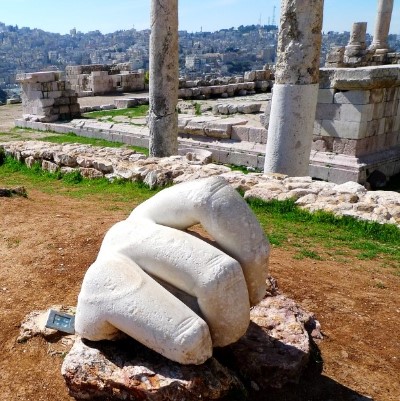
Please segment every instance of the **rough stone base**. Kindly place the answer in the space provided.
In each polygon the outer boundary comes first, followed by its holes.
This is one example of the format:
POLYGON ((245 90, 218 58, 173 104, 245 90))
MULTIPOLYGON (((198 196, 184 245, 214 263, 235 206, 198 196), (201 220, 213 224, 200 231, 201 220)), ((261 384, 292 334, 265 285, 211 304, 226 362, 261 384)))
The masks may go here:
POLYGON ((316 339, 321 339, 320 325, 311 314, 304 311, 292 300, 282 295, 267 297, 251 310, 251 322, 247 332, 238 342, 220 350, 221 359, 233 370, 253 389, 264 390, 271 388, 280 388, 289 383, 297 383, 303 371, 308 364, 311 351, 311 345, 309 334, 316 339))
POLYGON ((244 387, 236 376, 214 358, 209 359, 205 364, 199 366, 185 365, 180 365, 164 358, 131 339, 115 343, 109 342, 85 342, 79 339, 75 343, 70 352, 65 359, 62 368, 62 373, 72 396, 79 400, 95 399, 168 401, 216 400, 222 399, 233 392, 245 393, 244 387))
POLYGON ((400 172, 400 147, 398 147, 366 156, 358 157, 332 153, 316 151, 311 151, 309 173, 311 177, 340 184, 350 181, 358 182, 363 185, 367 183, 369 177, 374 171, 378 170, 388 178, 392 177, 400 172))
POLYGON ((260 392, 273 388, 280 388, 288 383, 296 383, 307 365, 311 351, 309 331, 312 336, 320 337, 319 325, 312 315, 304 311, 293 301, 281 295, 266 298, 250 312, 252 321, 246 334, 239 342, 228 347, 215 350, 215 356, 202 365, 180 365, 164 358, 131 339, 127 339, 119 342, 90 342, 78 339, 63 363, 62 372, 71 395, 79 400, 155 400, 159 401, 196 400, 224 400, 245 399, 247 390, 260 392))

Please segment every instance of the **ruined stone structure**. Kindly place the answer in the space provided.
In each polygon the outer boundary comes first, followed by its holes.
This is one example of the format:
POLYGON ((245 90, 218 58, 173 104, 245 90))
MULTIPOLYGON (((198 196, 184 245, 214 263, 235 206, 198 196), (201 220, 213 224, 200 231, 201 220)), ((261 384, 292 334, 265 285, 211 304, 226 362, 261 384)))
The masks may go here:
POLYGON ((190 80, 180 79, 178 96, 182 99, 197 99, 202 100, 212 98, 225 98, 235 96, 243 96, 263 92, 271 91, 273 84, 274 75, 270 69, 263 70, 257 70, 245 72, 243 76, 231 77, 225 77, 218 79, 214 79, 208 80, 204 79, 198 80, 190 80))
POLYGON ((176 108, 178 100, 179 74, 178 31, 178 0, 152 0, 151 5, 151 25, 150 48, 150 80, 149 95, 150 105, 149 116, 150 142, 149 149, 151 155, 159 157, 169 156, 178 153, 178 142, 177 138, 178 128, 178 114, 176 108))
POLYGON ((283 0, 281 4, 281 18, 278 42, 278 58, 276 68, 267 144, 264 171, 282 173, 294 176, 308 175, 308 167, 312 138, 312 130, 316 107, 318 87, 320 54, 322 38, 321 34, 323 15, 323 0, 310 0, 306 1, 294 0, 283 0))
MULTIPOLYGON (((321 83, 318 95, 318 104, 313 133, 311 160, 311 170, 307 169, 308 157, 302 164, 303 171, 297 168, 290 175, 310 174, 316 177, 339 183, 351 180, 364 184, 377 169, 388 178, 399 172, 399 123, 398 94, 400 66, 387 66, 346 69, 326 69, 321 72, 321 83)), ((213 160, 223 163, 239 164, 261 168, 264 164, 264 149, 263 144, 267 143, 267 127, 270 126, 266 166, 271 160, 297 162, 296 157, 307 153, 302 145, 308 142, 309 125, 314 123, 313 106, 314 91, 318 89, 318 55, 315 51, 312 36, 305 36, 304 40, 311 48, 306 51, 306 62, 302 63, 302 52, 296 52, 296 42, 291 46, 290 38, 296 38, 306 21, 321 22, 321 16, 314 4, 308 5, 313 13, 304 5, 298 6, 295 0, 284 3, 283 24, 280 46, 281 55, 278 61, 273 100, 274 108, 267 106, 263 123, 266 128, 250 127, 244 117, 236 116, 221 120, 214 116, 182 116, 178 123, 179 140, 184 146, 205 147, 212 152, 213 160), (290 48, 292 53, 284 53, 284 48, 290 48), (292 26, 294 15, 297 22, 292 26), (305 65, 312 65, 308 70, 305 65)), ((193 81, 179 80, 179 92, 182 97, 201 99, 209 97, 226 97, 251 93, 255 90, 272 85, 273 73, 267 69, 248 72, 242 77, 231 78, 234 82, 221 79, 212 81, 193 81)), ((73 131, 80 135, 97 136, 113 139, 140 146, 148 146, 149 140, 148 129, 144 127, 134 127, 121 124, 112 126, 84 121, 79 121, 68 126, 52 124, 51 129, 60 132, 73 131), (102 133, 95 133, 100 128, 102 133)), ((379 65, 384 62, 397 63, 400 55, 393 53, 380 54, 373 49, 365 50, 365 23, 355 23, 346 56, 364 52, 369 64, 379 65)), ((328 59, 330 67, 344 67, 345 48, 335 48, 328 59)), ((227 104, 219 104, 212 110, 217 114, 231 114, 235 108, 227 104)), ((136 99, 125 99, 118 102, 118 108, 141 103, 136 99)), ((40 124, 33 121, 18 121, 19 126, 40 129, 40 124)), ((378 18, 387 29, 390 23, 389 12, 385 12, 386 18, 378 18)), ((171 83, 172 75, 163 81, 171 83)), ((166 88, 164 93, 175 93, 166 88)), ((380 10, 384 6, 384 2, 380 2, 380 10)))
POLYGON ((76 91, 79 97, 100 95, 118 92, 132 92, 145 90, 145 76, 144 72, 132 72, 130 63, 122 63, 124 64, 106 65, 92 65, 66 66, 66 79, 70 84, 72 89, 76 91))
POLYGON ((344 63, 344 59, 345 47, 343 46, 333 46, 328 53, 326 59, 325 63, 325 67, 330 68, 338 68, 345 67, 344 63))
POLYGON ((338 68, 347 67, 351 68, 367 66, 374 66, 400 63, 400 53, 390 52, 388 44, 388 37, 392 14, 394 0, 378 0, 378 8, 373 41, 369 48, 366 50, 365 39, 367 26, 365 22, 354 22, 349 43, 346 47, 333 47, 328 54, 326 60, 325 67, 330 68, 338 68))
MULTIPOLYGON (((137 92, 145 90, 148 86, 145 82, 145 72, 132 72, 128 63, 124 64, 108 65, 90 65, 70 66, 66 67, 66 80, 71 84, 71 88, 77 92, 78 97, 102 95, 118 92, 137 92)), ((273 72, 269 69, 244 72, 242 76, 205 79, 188 80, 183 78, 179 78, 179 86, 178 97, 181 99, 193 99, 202 100, 212 98, 221 98, 250 95, 256 93, 271 91, 273 84, 274 77, 273 72)))
POLYGON ((376 54, 384 54, 389 52, 388 44, 387 42, 390 26, 392 16, 393 6, 394 0, 378 0, 378 9, 375 28, 374 34, 373 41, 370 47, 376 54))
POLYGON ((367 60, 366 56, 367 52, 366 47, 366 40, 367 22, 355 22, 353 25, 349 43, 345 48, 343 61, 346 66, 351 66, 355 67, 367 65, 367 60))
POLYGON ((24 120, 43 122, 53 122, 59 120, 69 120, 80 117, 80 107, 77 101, 77 96, 76 92, 70 89, 70 85, 66 83, 60 72, 38 72, 34 73, 17 74, 16 81, 21 84, 23 109, 23 116, 24 120))
POLYGON ((400 172, 400 66, 392 65, 349 69, 322 69, 316 117, 314 128, 313 150, 311 154, 310 165, 310 175, 319 178, 335 182, 344 182, 349 180, 365 183, 370 175, 377 170, 390 177, 400 172))

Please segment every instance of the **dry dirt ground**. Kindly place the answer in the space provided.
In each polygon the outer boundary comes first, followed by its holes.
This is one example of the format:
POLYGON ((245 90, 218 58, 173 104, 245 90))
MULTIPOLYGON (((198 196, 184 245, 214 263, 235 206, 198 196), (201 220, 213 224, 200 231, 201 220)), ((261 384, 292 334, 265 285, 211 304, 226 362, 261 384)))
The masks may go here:
MULTIPOLYGON (((87 199, 74 199, 62 192, 44 193, 28 185, 28 197, 0 198, 0 401, 64 401, 71 400, 61 375, 62 353, 54 352, 60 349, 59 345, 48 343, 38 337, 20 345, 17 341, 19 326, 25 315, 34 310, 46 309, 55 304, 75 305, 84 273, 96 256, 104 234, 111 225, 124 218, 135 205, 118 204, 102 199, 91 202, 87 199)), ((363 261, 354 258, 351 263, 325 260, 295 260, 293 251, 273 247, 269 272, 278 280, 280 290, 297 301, 306 309, 315 313, 322 326, 325 339, 318 344, 324 364, 315 364, 298 385, 277 393, 265 393, 251 398, 261 400, 365 401, 372 398, 376 401, 400 401, 400 336, 399 332, 400 308, 400 277, 387 272, 375 260, 363 261)), ((6 184, 0 180, 0 188, 6 184)))

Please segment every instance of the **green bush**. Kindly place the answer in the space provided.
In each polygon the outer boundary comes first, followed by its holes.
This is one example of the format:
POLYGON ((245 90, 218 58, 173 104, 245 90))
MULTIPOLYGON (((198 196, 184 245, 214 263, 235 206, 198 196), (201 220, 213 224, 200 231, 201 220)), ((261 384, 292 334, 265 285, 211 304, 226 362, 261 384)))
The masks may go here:
POLYGON ((79 170, 68 173, 66 173, 62 176, 62 180, 67 183, 72 184, 77 184, 81 182, 82 182, 83 178, 79 170))

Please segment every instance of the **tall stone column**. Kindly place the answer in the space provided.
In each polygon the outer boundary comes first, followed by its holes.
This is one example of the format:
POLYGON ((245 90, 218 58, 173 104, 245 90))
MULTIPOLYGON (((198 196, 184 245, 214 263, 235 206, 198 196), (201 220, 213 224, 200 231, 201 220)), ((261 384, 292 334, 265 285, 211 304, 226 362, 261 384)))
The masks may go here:
POLYGON ((178 98, 179 74, 178 37, 178 0, 152 0, 151 5, 151 25, 150 48, 150 79, 149 92, 150 108, 149 115, 150 143, 149 147, 151 156, 160 157, 165 157, 177 154, 178 150, 178 143, 177 139, 178 127, 178 117, 176 109, 178 98))
POLYGON ((393 7, 394 0, 378 0, 378 10, 376 19, 376 23, 373 41, 370 47, 371 50, 375 50, 376 53, 381 54, 387 53, 389 50, 387 41, 389 32, 392 15, 393 7))
POLYGON ((350 66, 355 67, 365 65, 366 61, 366 40, 367 22, 355 22, 353 24, 349 43, 345 48, 344 59, 344 63, 350 66))
POLYGON ((281 0, 281 11, 280 30, 278 40, 278 55, 273 92, 264 171, 269 172, 283 173, 291 176, 303 176, 308 175, 312 139, 318 92, 320 53, 322 38, 321 32, 323 19, 323 0, 281 0))
POLYGON ((347 48, 353 48, 357 51, 364 50, 366 50, 366 40, 367 22, 355 22, 353 24, 349 42, 347 46, 347 48))

